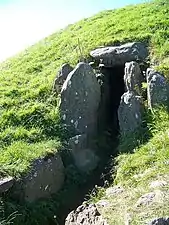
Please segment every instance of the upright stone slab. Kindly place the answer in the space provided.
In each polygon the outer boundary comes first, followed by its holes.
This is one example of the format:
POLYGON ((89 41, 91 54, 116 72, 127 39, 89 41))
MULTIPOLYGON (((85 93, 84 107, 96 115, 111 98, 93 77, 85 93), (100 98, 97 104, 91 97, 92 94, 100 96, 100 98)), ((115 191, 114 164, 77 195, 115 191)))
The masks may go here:
POLYGON ((147 78, 147 82, 148 86, 147 88, 148 104, 150 108, 152 108, 157 105, 167 105, 168 97, 168 85, 165 78, 161 74, 157 72, 152 69, 148 68, 146 74, 147 78))
POLYGON ((139 64, 133 61, 131 62, 129 62, 125 64, 125 71, 124 80, 126 88, 128 91, 132 91, 138 95, 141 95, 141 89, 143 80, 143 76, 140 69, 139 64))
POLYGON ((119 46, 114 46, 99 48, 92 51, 91 51, 90 55, 96 60, 99 61, 101 60, 105 67, 124 66, 124 65, 126 62, 137 61, 144 61, 148 55, 148 51, 145 45, 145 44, 138 42, 131 42, 133 43, 129 43, 119 46))
POLYGON ((76 67, 68 76, 66 80, 63 85, 61 92, 61 96, 60 109, 62 118, 68 129, 75 134, 80 134, 95 135, 97 127, 97 123, 98 109, 100 101, 100 87, 97 81, 97 79, 92 68, 89 64, 83 63, 79 63, 76 67))
POLYGON ((142 117, 143 109, 144 109, 141 97, 134 94, 134 92, 129 92, 124 93, 121 99, 121 102, 118 111, 118 117, 119 121, 120 131, 122 134, 126 134, 135 130, 141 125, 142 121, 142 117))
POLYGON ((32 165, 28 174, 20 179, 21 180, 16 181, 12 191, 11 192, 12 198, 14 198, 21 201, 32 202, 33 202, 39 199, 45 199, 51 197, 52 194, 56 194, 61 188, 63 186, 65 174, 64 167, 62 160, 59 154, 57 152, 55 155, 35 160, 32 165))
POLYGON ((89 172, 93 170, 97 167, 99 160, 98 156, 95 153, 94 149, 91 149, 89 146, 88 139, 86 134, 80 134, 82 135, 77 135, 69 139, 69 147, 73 157, 75 165, 83 172, 89 172))
POLYGON ((135 130, 140 126, 142 122, 142 118, 143 110, 144 108, 142 99, 140 95, 139 96, 139 92, 141 92, 141 81, 140 75, 141 77, 141 72, 138 64, 134 62, 130 62, 125 64, 125 76, 124 74, 125 87, 127 91, 122 95, 120 105, 118 111, 118 117, 119 121, 120 131, 122 134, 126 134, 135 130))
POLYGON ((61 90, 62 86, 68 75, 73 69, 68 63, 64 64, 63 64, 57 74, 53 84, 53 90, 57 95, 61 90))

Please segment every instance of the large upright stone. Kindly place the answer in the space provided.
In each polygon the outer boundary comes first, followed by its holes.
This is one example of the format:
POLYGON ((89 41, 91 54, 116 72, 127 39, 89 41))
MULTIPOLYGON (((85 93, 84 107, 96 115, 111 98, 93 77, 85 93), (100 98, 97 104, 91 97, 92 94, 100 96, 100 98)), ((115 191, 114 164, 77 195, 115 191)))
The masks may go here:
POLYGON ((93 170, 97 167, 99 160, 98 156, 95 153, 94 149, 89 148, 89 146, 88 139, 86 134, 80 134, 82 135, 77 135, 71 138, 70 137, 69 144, 70 151, 74 160, 75 165, 83 172, 89 172, 93 170))
POLYGON ((140 69, 139 64, 133 61, 131 62, 129 62, 125 64, 125 71, 124 80, 127 91, 132 91, 138 95, 141 95, 141 90, 143 79, 143 77, 140 69))
POLYGON ((134 92, 129 92, 124 93, 121 99, 121 102, 118 111, 118 117, 119 121, 120 131, 122 134, 126 134, 135 130, 141 125, 142 121, 142 117, 143 109, 144 109, 141 97, 134 94, 134 92))
POLYGON ((40 158, 34 161, 27 175, 21 178, 20 180, 16 181, 12 191, 11 192, 12 198, 14 198, 21 201, 32 202, 37 201, 35 200, 41 199, 50 198, 52 194, 56 194, 62 187, 64 182, 65 174, 64 166, 61 158, 59 154, 55 153, 54 155, 43 157, 45 158, 40 158))
POLYGON ((120 105, 118 109, 118 117, 119 121, 120 131, 122 134, 126 134, 135 130, 141 125, 142 121, 142 116, 144 107, 143 106, 143 102, 141 96, 140 97, 141 91, 142 75, 139 66, 136 62, 125 63, 125 72, 124 79, 125 87, 127 92, 124 93, 121 98, 120 105))
POLYGON ((157 105, 167 105, 168 97, 168 85, 165 78, 161 74, 157 72, 152 69, 148 68, 146 74, 147 78, 147 82, 148 86, 147 88, 148 104, 150 108, 152 108, 157 105))
POLYGON ((82 134, 84 133, 88 135, 94 135, 96 131, 97 127, 97 123, 98 109, 100 101, 100 88, 93 70, 89 64, 83 63, 79 63, 76 67, 68 76, 66 80, 63 85, 61 92, 61 96, 60 109, 62 118, 68 129, 75 134, 82 134))
POLYGON ((122 96, 119 111, 119 116, 120 128, 122 133, 125 133, 133 131, 142 124, 142 112, 143 106, 142 101, 140 96, 142 95, 142 91, 141 89, 143 80, 143 76, 140 69, 139 64, 136 62, 132 61, 132 62, 125 63, 125 72, 124 79, 125 87, 127 92, 122 96))
POLYGON ((54 81, 53 86, 53 91, 58 94, 61 90, 62 86, 68 75, 73 69, 68 63, 64 64, 63 64, 57 74, 54 81))
POLYGON ((91 51, 90 55, 96 60, 100 61, 101 60, 105 67, 124 66, 125 63, 128 62, 140 60, 138 61, 144 61, 148 55, 148 51, 146 47, 143 43, 137 42, 132 42, 134 43, 129 43, 119 46, 114 46, 99 48, 95 50, 91 51))

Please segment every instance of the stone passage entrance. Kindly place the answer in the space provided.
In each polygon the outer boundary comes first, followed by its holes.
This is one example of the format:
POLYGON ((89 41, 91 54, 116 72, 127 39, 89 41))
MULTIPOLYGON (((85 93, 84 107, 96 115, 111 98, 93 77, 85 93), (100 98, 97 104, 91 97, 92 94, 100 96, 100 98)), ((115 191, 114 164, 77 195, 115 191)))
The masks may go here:
POLYGON ((101 88, 101 98, 99 118, 99 131, 109 131, 113 134, 117 135, 119 130, 118 113, 118 108, 120 103, 121 97, 125 91, 124 88, 124 66, 108 67, 107 68, 103 66, 100 69, 101 77, 102 81, 101 88))

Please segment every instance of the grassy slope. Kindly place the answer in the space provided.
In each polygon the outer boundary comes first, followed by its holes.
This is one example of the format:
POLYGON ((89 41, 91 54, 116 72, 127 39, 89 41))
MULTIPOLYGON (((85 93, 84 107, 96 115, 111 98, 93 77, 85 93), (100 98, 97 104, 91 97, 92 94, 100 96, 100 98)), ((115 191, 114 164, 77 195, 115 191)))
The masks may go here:
MULTIPOLYGON (((45 147, 49 141, 49 150, 52 140, 59 140, 63 137, 63 132, 59 124, 59 115, 57 105, 56 97, 52 96, 51 88, 54 77, 60 65, 65 62, 69 62, 74 65, 78 61, 80 54, 77 46, 79 42, 84 55, 88 57, 89 51, 100 45, 106 45, 123 43, 129 41, 146 41, 150 48, 150 52, 157 62, 163 62, 162 70, 168 71, 167 62, 167 55, 169 51, 169 32, 167 28, 169 24, 169 3, 166 1, 157 1, 149 3, 134 6, 129 6, 121 9, 105 11, 98 14, 92 17, 81 21, 73 25, 68 26, 66 29, 52 35, 26 50, 22 53, 1 64, 0 68, 0 144, 1 151, 0 158, 0 176, 4 176, 5 174, 18 175, 27 168, 27 164, 35 157, 45 154, 45 149, 40 147, 36 155, 34 150, 40 146, 39 142, 45 143, 45 147), (30 153, 25 162, 25 154, 28 148, 30 153), (33 152, 31 157, 31 151, 33 152)), ((55 142, 52 145, 54 150, 55 142)))
MULTIPOLYGON (((0 65, 0 146, 1 150, 0 159, 0 176, 4 176, 5 174, 18 175, 26 170, 29 166, 30 161, 37 157, 59 148, 60 142, 63 138, 64 134, 59 121, 59 113, 57 107, 57 99, 51 93, 52 82, 60 65, 65 62, 70 62, 73 66, 80 57, 78 50, 78 38, 84 54, 87 58, 89 51, 98 46, 123 43, 129 41, 145 41, 149 46, 151 55, 154 60, 167 75, 169 70, 168 64, 169 42, 168 38, 169 34, 168 28, 169 22, 169 3, 165 0, 157 0, 155 1, 135 6, 129 6, 121 9, 102 12, 93 17, 81 21, 73 25, 69 26, 64 30, 52 35, 33 46, 17 56, 5 62, 0 65)), ((168 197, 163 207, 159 204, 152 207, 136 210, 133 206, 140 195, 148 191, 148 185, 151 181, 160 177, 164 178, 169 171, 168 160, 169 152, 168 121, 168 114, 164 109, 154 114, 158 116, 151 116, 151 120, 148 119, 149 125, 149 140, 142 146, 143 140, 133 136, 129 137, 123 139, 119 148, 122 153, 117 159, 117 169, 115 183, 124 186, 127 191, 120 197, 109 199, 114 209, 110 208, 109 213, 105 212, 106 217, 111 221, 111 224, 123 224, 127 213, 134 214, 133 224, 140 224, 150 217, 158 215, 167 215, 168 211, 168 197), (123 153, 128 149, 133 153, 123 153), (135 148, 135 140, 138 144, 135 148)))
MULTIPOLYGON (((77 48, 79 39, 84 56, 88 56, 89 51, 100 45, 106 45, 123 43, 129 41, 146 41, 150 48, 150 52, 155 59, 160 62, 167 63, 167 55, 169 51, 169 32, 167 28, 169 24, 169 3, 166 1, 157 1, 149 3, 142 4, 135 6, 129 6, 121 9, 102 12, 93 17, 81 21, 73 25, 69 26, 64 30, 52 35, 33 46, 17 56, 5 62, 0 65, 0 81, 1 85, 0 90, 0 146, 1 150, 0 159, 0 175, 3 176, 6 174, 17 175, 26 169, 32 159, 46 153, 44 151, 52 151, 59 145, 59 141, 63 136, 63 132, 59 124, 59 113, 57 107, 57 99, 52 94, 51 89, 53 80, 58 69, 61 64, 68 61, 72 64, 76 63, 80 56, 77 48), (26 152, 30 153, 25 157, 26 152)), ((166 64, 162 69, 168 70, 166 64)))

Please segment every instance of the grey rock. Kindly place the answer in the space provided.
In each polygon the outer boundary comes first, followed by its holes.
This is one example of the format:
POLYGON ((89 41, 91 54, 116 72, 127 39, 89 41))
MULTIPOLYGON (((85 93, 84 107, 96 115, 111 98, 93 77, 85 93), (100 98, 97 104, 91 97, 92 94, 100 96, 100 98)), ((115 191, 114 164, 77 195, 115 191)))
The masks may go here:
POLYGON ((169 184, 165 181, 163 180, 155 180, 157 181, 152 181, 150 185, 150 188, 154 188, 163 187, 169 184))
POLYGON ((144 108, 143 104, 142 99, 141 97, 136 95, 132 92, 127 92, 122 95, 120 105, 118 111, 118 115, 120 130, 122 134, 127 134, 128 132, 132 132, 141 126, 142 122, 142 116, 144 108))
POLYGON ((135 92, 135 94, 140 95, 141 95, 141 89, 143 80, 144 80, 140 69, 139 64, 133 61, 132 62, 126 63, 125 66, 125 71, 124 80, 126 88, 127 91, 131 91, 135 92))
POLYGON ((14 182, 14 178, 12 177, 6 177, 1 179, 0 180, 0 194, 6 192, 7 191, 13 186, 14 182))
POLYGON ((148 68, 146 74, 147 78, 147 82, 148 86, 147 88, 148 104, 150 108, 152 108, 157 105, 167 105, 168 97, 168 85, 164 76, 157 72, 152 69, 148 68))
POLYGON ((148 225, 169 225, 169 218, 157 218, 155 219, 153 219, 150 223, 149 221, 148 225))
POLYGON ((96 203, 96 204, 98 208, 106 208, 110 206, 111 206, 111 204, 108 200, 102 199, 100 200, 96 203))
POLYGON ((136 62, 132 61, 133 62, 125 63, 125 72, 124 79, 125 87, 127 92, 124 93, 121 98, 120 105, 118 109, 118 115, 120 130, 122 134, 127 134, 128 132, 132 132, 141 126, 142 122, 142 116, 144 108, 144 105, 141 96, 142 91, 141 89, 142 83, 144 79, 141 72, 139 65, 136 62))
POLYGON ((55 155, 35 160, 33 164, 30 172, 24 177, 19 180, 16 184, 13 191, 12 196, 17 199, 21 201, 33 202, 39 199, 43 199, 48 198, 52 195, 50 194, 56 194, 60 189, 63 186, 65 174, 64 176, 64 168, 62 160, 60 156, 56 153, 55 155))
POLYGON ((73 137, 69 139, 69 148, 72 149, 78 149, 76 150, 80 149, 84 149, 88 147, 89 143, 89 141, 86 134, 82 134, 80 135, 76 135, 73 137))
POLYGON ((98 119, 98 130, 99 132, 106 129, 109 122, 109 117, 110 116, 106 115, 110 108, 110 101, 112 104, 112 100, 110 96, 111 90, 109 78, 109 76, 105 76, 103 73, 99 73, 96 75, 99 83, 100 84, 101 96, 99 108, 98 119))
POLYGON ((96 60, 101 60, 101 63, 104 64, 105 67, 122 66, 127 62, 135 61, 140 60, 138 61, 143 61, 148 55, 148 51, 146 47, 143 43, 137 42, 132 42, 134 43, 129 43, 119 46, 114 46, 99 48, 95 50, 91 51, 90 55, 96 60))
POLYGON ((158 202, 162 203, 164 199, 164 193, 162 191, 158 190, 154 190, 153 192, 147 193, 141 196, 138 200, 136 204, 136 207, 138 207, 152 204, 156 202, 160 203, 158 202))
POLYGON ((89 205, 82 205, 80 206, 75 210, 70 213, 66 219, 65 224, 66 225, 108 225, 107 221, 103 219, 96 206, 97 205, 91 204, 89 205))
POLYGON ((155 193, 153 192, 149 192, 151 193, 147 193, 140 197, 137 202, 136 205, 137 207, 142 205, 146 205, 152 203, 154 198, 155 198, 155 193))
POLYGON ((113 186, 115 187, 110 187, 106 189, 106 195, 107 197, 111 197, 122 193, 124 192, 124 188, 119 186, 113 186))
POLYGON ((98 83, 94 72, 92 68, 89 64, 83 63, 79 63, 76 67, 68 76, 66 80, 63 85, 61 92, 61 97, 60 106, 61 116, 65 125, 66 125, 69 131, 75 134, 81 134, 85 133, 90 136, 95 134, 97 130, 97 119, 98 109, 100 101, 100 87, 98 83))
POLYGON ((77 135, 71 138, 70 137, 69 144, 70 151, 73 157, 75 164, 78 168, 79 169, 84 172, 89 172, 96 168, 98 164, 99 160, 98 156, 96 155, 94 150, 89 148, 89 144, 90 145, 86 134, 81 134, 83 135, 77 135))
POLYGON ((65 64, 63 64, 57 74, 54 81, 53 86, 53 90, 56 94, 60 93, 62 86, 68 75, 73 69, 73 67, 72 67, 67 63, 65 64))

